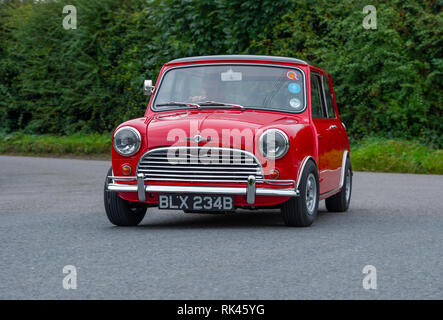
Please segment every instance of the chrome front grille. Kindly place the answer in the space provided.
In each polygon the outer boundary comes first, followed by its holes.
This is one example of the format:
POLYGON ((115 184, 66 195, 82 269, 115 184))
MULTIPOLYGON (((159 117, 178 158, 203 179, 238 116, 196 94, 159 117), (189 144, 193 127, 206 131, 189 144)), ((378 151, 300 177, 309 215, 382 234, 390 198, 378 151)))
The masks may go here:
POLYGON ((169 181, 210 182, 242 182, 246 183, 249 176, 254 175, 257 180, 263 179, 263 171, 261 166, 257 159, 250 153, 244 150, 224 148, 208 147, 197 147, 175 146, 154 149, 149 151, 142 156, 138 165, 137 172, 145 174, 145 180, 169 181))

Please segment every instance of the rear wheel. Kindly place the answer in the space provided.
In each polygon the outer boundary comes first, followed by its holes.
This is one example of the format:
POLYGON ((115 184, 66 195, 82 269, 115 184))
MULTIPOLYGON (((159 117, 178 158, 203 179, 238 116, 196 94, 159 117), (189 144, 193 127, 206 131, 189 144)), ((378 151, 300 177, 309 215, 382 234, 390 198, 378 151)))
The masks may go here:
POLYGON ((281 213, 284 221, 287 226, 302 227, 306 227, 311 225, 317 216, 319 197, 319 186, 317 169, 315 165, 312 161, 308 161, 300 179, 299 187, 300 195, 297 197, 292 198, 281 205, 281 213))
MULTIPOLYGON (((104 204, 106 213, 108 218, 110 222, 117 226, 135 226, 139 224, 142 220, 146 214, 147 208, 140 204, 135 202, 131 202, 123 199, 119 197, 117 193, 112 191, 107 191, 108 178, 106 177, 105 183, 104 194, 104 204)), ((112 168, 110 168, 107 175, 108 176, 112 175, 112 168)))
POLYGON ((352 168, 351 163, 349 158, 347 158, 345 168, 345 175, 342 188, 340 192, 326 199, 325 200, 326 207, 328 211, 335 212, 343 212, 348 210, 350 204, 352 189, 352 168))

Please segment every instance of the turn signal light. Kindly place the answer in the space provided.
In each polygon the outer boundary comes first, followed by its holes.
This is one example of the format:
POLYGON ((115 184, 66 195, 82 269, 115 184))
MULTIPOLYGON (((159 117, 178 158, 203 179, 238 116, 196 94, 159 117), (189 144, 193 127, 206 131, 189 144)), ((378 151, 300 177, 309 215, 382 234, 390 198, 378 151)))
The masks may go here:
POLYGON ((131 166, 127 165, 123 165, 122 168, 122 174, 125 175, 130 175, 132 173, 132 169, 131 166))
POLYGON ((270 171, 269 177, 272 179, 278 179, 280 173, 279 172, 277 169, 274 169, 270 171))

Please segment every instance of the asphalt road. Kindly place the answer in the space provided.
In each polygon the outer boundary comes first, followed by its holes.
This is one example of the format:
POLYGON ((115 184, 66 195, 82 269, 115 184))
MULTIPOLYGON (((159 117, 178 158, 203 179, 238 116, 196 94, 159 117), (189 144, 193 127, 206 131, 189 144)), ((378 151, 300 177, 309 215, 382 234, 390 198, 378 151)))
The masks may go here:
POLYGON ((74 299, 131 298, 156 299, 443 299, 443 176, 355 172, 351 209, 345 213, 327 213, 322 202, 319 217, 312 227, 302 229, 285 227, 276 211, 243 212, 232 215, 203 215, 151 209, 140 226, 131 228, 113 227, 105 216, 102 197, 104 177, 110 162, 98 161, 0 156, 0 299, 74 299), (66 275, 61 272, 65 265, 75 265, 77 272, 77 290, 65 290, 61 284, 66 275), (377 289, 367 290, 362 287, 363 269, 367 264, 376 267, 377 289))

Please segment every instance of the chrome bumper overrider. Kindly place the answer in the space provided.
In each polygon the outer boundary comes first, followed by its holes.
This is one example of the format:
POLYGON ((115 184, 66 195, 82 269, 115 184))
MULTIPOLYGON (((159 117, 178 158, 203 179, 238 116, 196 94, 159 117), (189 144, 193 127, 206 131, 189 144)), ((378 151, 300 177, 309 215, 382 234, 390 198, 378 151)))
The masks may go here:
POLYGON ((196 193, 209 194, 232 195, 245 195, 248 204, 254 204, 256 195, 261 196, 284 196, 295 197, 299 196, 299 192, 296 188, 296 183, 292 180, 263 180, 265 179, 256 180, 255 176, 249 176, 246 187, 234 187, 212 186, 195 186, 173 185, 154 185, 150 184, 146 185, 143 174, 139 174, 135 177, 126 177, 108 176, 108 181, 111 181, 106 185, 107 191, 128 192, 137 192, 140 201, 146 201, 146 193, 196 193), (256 182, 260 182, 272 185, 288 186, 284 188, 270 188, 256 187, 256 182), (133 181, 136 180, 138 184, 119 184, 113 182, 115 181, 133 181))

